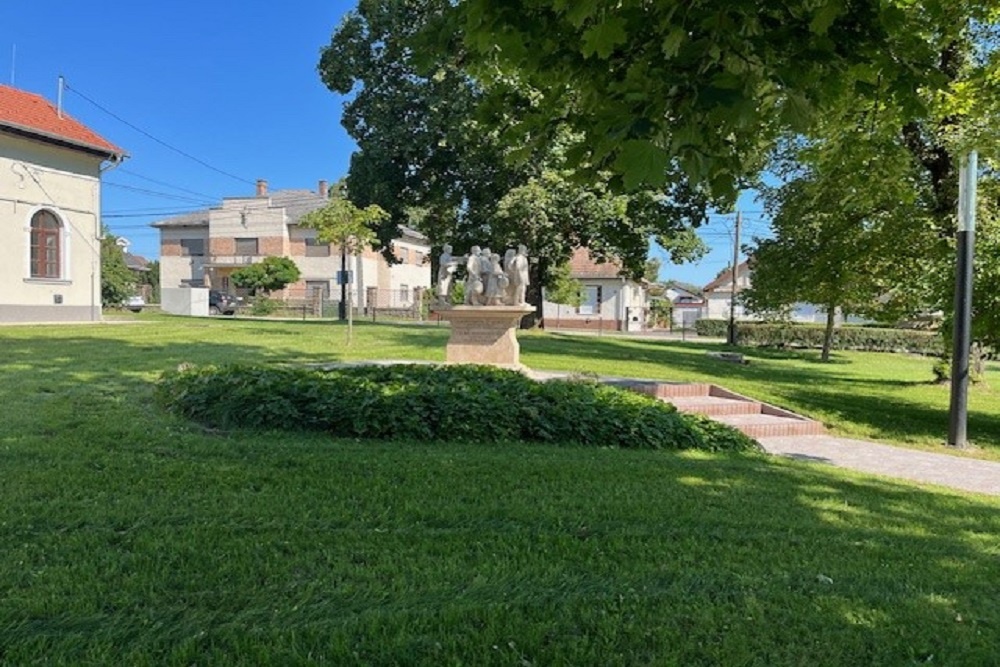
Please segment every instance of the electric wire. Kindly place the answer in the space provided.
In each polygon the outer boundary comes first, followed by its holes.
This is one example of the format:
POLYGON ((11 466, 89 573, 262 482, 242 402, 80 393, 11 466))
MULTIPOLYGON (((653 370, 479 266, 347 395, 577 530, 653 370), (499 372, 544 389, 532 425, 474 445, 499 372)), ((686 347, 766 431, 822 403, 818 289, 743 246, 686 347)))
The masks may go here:
POLYGON ((193 161, 206 168, 243 183, 255 186, 255 182, 241 177, 216 167, 160 139, 116 114, 84 94, 80 91, 64 82, 65 89, 75 94, 118 121, 168 149, 193 161))

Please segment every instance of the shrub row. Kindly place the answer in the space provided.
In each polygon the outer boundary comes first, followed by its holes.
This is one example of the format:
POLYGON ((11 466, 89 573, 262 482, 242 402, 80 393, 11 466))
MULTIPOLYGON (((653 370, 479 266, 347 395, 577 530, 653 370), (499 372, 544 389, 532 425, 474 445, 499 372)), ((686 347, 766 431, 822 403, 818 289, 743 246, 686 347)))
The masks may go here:
POLYGON ((637 393, 589 381, 561 380, 537 382, 517 372, 482 366, 428 366, 418 365, 362 366, 325 370, 301 368, 237 365, 193 367, 165 373, 157 385, 157 399, 169 410, 212 427, 269 430, 320 430, 344 437, 477 442, 527 441, 659 449, 756 450, 758 444, 738 431, 700 417, 678 413, 672 406, 637 393))
POLYGON ((707 337, 726 338, 728 331, 728 320, 703 318, 695 321, 695 330, 697 335, 707 337))
MULTIPOLYGON (((832 344, 832 349, 883 352, 908 352, 929 355, 939 355, 943 352, 942 340, 939 334, 921 330, 860 326, 843 326, 835 329, 832 344)), ((824 325, 795 323, 736 322, 737 344, 752 347, 777 347, 822 348, 825 329, 824 325)), ((696 331, 700 336, 725 337, 728 323, 724 320, 702 319, 696 322, 696 331)))

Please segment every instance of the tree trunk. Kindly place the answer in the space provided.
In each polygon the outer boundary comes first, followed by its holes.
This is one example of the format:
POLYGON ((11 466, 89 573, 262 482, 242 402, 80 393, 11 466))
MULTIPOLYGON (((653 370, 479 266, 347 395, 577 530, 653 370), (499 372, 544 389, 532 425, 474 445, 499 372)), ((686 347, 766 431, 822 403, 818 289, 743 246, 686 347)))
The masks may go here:
POLYGON ((827 307, 827 314, 826 325, 821 356, 821 362, 829 362, 835 323, 836 307, 831 305, 827 307))

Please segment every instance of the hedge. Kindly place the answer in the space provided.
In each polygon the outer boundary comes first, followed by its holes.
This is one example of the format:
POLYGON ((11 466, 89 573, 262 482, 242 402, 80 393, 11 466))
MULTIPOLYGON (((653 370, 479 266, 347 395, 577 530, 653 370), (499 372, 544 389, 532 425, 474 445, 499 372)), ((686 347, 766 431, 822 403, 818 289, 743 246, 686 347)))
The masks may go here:
POLYGON ((726 338, 728 334, 728 321, 726 320, 703 318, 695 321, 695 330, 697 335, 707 337, 726 338))
MULTIPOLYGON (((907 352, 928 355, 940 355, 943 351, 942 337, 937 333, 919 330, 847 325, 834 329, 832 349, 883 352, 907 352)), ((739 345, 751 347, 769 347, 822 348, 826 326, 817 324, 749 322, 736 322, 737 341, 739 345)), ((703 319, 696 322, 696 330, 699 335, 719 337, 725 337, 728 323, 724 320, 703 319)))
POLYGON ((212 427, 264 430, 318 430, 345 437, 492 443, 515 440, 653 449, 754 450, 759 446, 741 432, 701 417, 679 413, 673 406, 644 395, 590 381, 564 380, 537 382, 517 372, 485 366, 433 366, 417 365, 361 366, 325 370, 294 367, 235 365, 195 367, 164 373, 157 385, 157 399, 169 410, 212 427))

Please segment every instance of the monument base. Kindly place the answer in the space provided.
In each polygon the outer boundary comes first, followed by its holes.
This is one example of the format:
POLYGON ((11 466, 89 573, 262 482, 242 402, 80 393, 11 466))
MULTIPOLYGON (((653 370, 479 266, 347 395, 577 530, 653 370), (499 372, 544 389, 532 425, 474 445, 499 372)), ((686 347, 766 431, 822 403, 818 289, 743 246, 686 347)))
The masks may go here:
POLYGON ((522 317, 535 311, 534 306, 460 306, 438 307, 433 310, 440 318, 451 322, 451 332, 446 351, 447 363, 486 364, 507 367, 519 367, 519 345, 515 333, 522 317))

